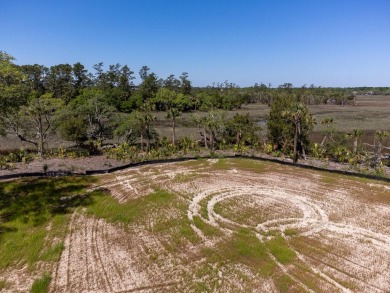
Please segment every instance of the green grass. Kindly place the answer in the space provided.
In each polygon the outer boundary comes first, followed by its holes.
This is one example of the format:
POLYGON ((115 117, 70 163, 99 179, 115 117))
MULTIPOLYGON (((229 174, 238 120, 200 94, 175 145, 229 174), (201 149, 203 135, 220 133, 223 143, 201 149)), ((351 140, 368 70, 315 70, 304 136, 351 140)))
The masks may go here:
POLYGON ((65 243, 61 242, 54 245, 48 249, 41 255, 40 259, 44 261, 58 261, 64 248, 64 244, 65 243))
POLYGON ((235 263, 242 263, 257 271, 264 265, 272 261, 266 251, 266 247, 257 238, 253 231, 243 228, 235 231, 231 237, 221 242, 214 248, 205 251, 207 256, 214 262, 223 262, 227 261, 235 263))
POLYGON ((296 259, 296 255, 294 251, 288 247, 286 240, 281 236, 278 236, 266 242, 266 246, 275 257, 281 264, 288 264, 294 262, 296 259))
POLYGON ((231 160, 226 159, 222 158, 217 158, 214 160, 218 160, 214 163, 211 163, 210 161, 210 169, 213 170, 227 170, 231 168, 231 160))
POLYGON ((190 174, 178 173, 180 174, 175 175, 175 176, 172 180, 173 182, 178 183, 183 183, 188 182, 198 177, 199 177, 199 175, 194 173, 190 174))
POLYGON ((62 177, 60 178, 45 178, 16 180, 9 182, 0 182, 0 218, 3 222, 0 226, 0 269, 16 264, 21 265, 28 264, 30 269, 34 269, 34 266, 37 261, 57 261, 62 251, 62 246, 58 244, 53 247, 50 247, 52 239, 64 240, 68 217, 67 213, 73 208, 81 205, 84 206, 90 203, 90 196, 83 194, 87 188, 96 180, 91 177, 62 177))
POLYGON ((288 228, 284 230, 284 235, 289 236, 294 236, 298 234, 298 231, 294 229, 288 228))
POLYGON ((0 280, 0 291, 8 287, 6 286, 8 285, 6 281, 4 280, 0 280))
POLYGON ((199 242, 200 238, 195 233, 190 226, 190 222, 186 214, 187 205, 179 196, 175 194, 162 189, 156 189, 155 191, 145 196, 130 200, 122 204, 118 203, 118 201, 107 193, 103 191, 96 192, 93 196, 93 203, 87 209, 87 214, 98 218, 102 218, 110 222, 124 224, 126 228, 130 224, 143 224, 151 232, 166 236, 171 236, 172 240, 166 243, 166 248, 170 251, 175 251, 182 245, 185 240, 195 243, 199 242), (155 223, 150 227, 150 222, 155 223), (174 216, 170 215, 174 212, 174 216))
POLYGON ((44 293, 48 292, 51 279, 51 276, 48 274, 46 274, 41 277, 41 278, 34 281, 31 288, 30 293, 44 293))
POLYGON ((265 167, 266 166, 264 162, 259 161, 251 159, 237 158, 233 160, 232 161, 232 167, 241 169, 242 170, 250 171, 256 173, 261 173, 264 171, 265 167))
POLYGON ((10 230, 2 235, 2 240, 0 244, 0 249, 1 253, 0 258, 0 268, 5 268, 15 263, 23 264, 27 263, 30 268, 40 259, 40 253, 43 248, 44 250, 45 238, 47 232, 44 226, 32 227, 27 224, 16 221, 8 224, 10 230))
POLYGON ((277 278, 276 278, 274 282, 277 288, 280 292, 291 292, 291 290, 295 283, 288 275, 283 275, 277 278))
POLYGON ((117 200, 105 192, 103 191, 98 191, 93 194, 93 202, 87 209, 87 214, 95 216, 98 218, 102 218, 110 222, 117 223, 122 223, 127 225, 136 221, 144 221, 153 210, 162 210, 170 206, 172 206, 176 198, 175 194, 159 189, 149 195, 129 200, 125 203, 119 204, 117 200))
POLYGON ((269 262, 264 264, 259 268, 258 272, 260 275, 261 276, 266 278, 270 277, 274 274, 276 269, 277 269, 277 265, 272 261, 269 262))
POLYGON ((323 174, 320 179, 320 182, 331 185, 336 184, 339 180, 340 175, 330 174, 323 174))
POLYGON ((212 226, 203 221, 199 216, 194 216, 193 219, 194 225, 203 232, 205 236, 222 236, 223 234, 219 229, 212 226))

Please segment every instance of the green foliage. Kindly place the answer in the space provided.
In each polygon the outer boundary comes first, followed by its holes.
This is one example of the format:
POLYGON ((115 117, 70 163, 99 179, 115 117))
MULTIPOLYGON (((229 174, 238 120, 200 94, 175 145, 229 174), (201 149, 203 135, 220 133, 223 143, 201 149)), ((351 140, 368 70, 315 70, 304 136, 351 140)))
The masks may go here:
MULTIPOLYGON (((182 145, 177 145, 176 127, 186 126, 186 119, 177 120, 183 113, 195 110, 208 111, 206 115, 201 114, 194 120, 198 128, 204 146, 208 149, 233 149, 237 152, 243 153, 259 145, 257 124, 249 119, 249 115, 237 114, 230 120, 222 110, 228 111, 241 108, 243 104, 256 102, 265 103, 270 106, 270 113, 267 118, 268 140, 265 144, 264 152, 276 156, 290 156, 297 160, 299 156, 304 156, 309 145, 308 135, 312 127, 313 120, 305 105, 323 104, 340 105, 355 105, 355 94, 389 93, 389 88, 324 88, 313 86, 294 87, 291 83, 285 83, 276 88, 261 83, 249 88, 240 88, 235 84, 227 81, 202 88, 193 88, 188 73, 184 72, 177 78, 171 74, 165 80, 161 79, 146 66, 142 67, 140 71, 141 83, 136 87, 133 82, 135 73, 126 65, 114 64, 104 68, 103 63, 98 63, 93 67, 95 72, 89 73, 81 63, 53 65, 49 68, 38 64, 17 66, 14 62, 15 58, 0 50, 0 135, 4 136, 11 133, 24 142, 32 144, 41 156, 50 141, 53 132, 57 127, 62 138, 80 145, 86 144, 90 146, 88 153, 101 153, 104 142, 117 136, 121 142, 125 141, 130 145, 140 146, 141 151, 156 157, 171 156, 173 152, 181 151, 185 154, 198 145, 184 139, 182 145), (155 110, 166 111, 166 118, 171 121, 173 150, 168 146, 158 147, 157 135, 154 115, 155 110), (128 117, 123 118, 125 112, 128 117)), ((361 147, 362 133, 355 129, 348 134, 349 142, 344 138, 337 138, 332 118, 327 118, 322 122, 327 125, 324 141, 311 146, 310 150, 315 158, 348 162, 356 166, 361 165, 367 155, 361 147), (342 149, 352 143, 353 149, 342 149)), ((379 168, 382 161, 380 152, 374 150, 375 155, 370 157, 367 164, 374 168, 379 168)), ((6 159, 0 157, 0 168, 12 168, 12 158, 6 159)), ((384 138, 377 136, 374 145, 378 146, 384 138)), ((71 152, 69 157, 77 157, 77 152, 71 152)), ((119 149, 119 158, 124 152, 119 149)))
POLYGON ((286 122, 282 115, 283 112, 289 110, 291 106, 296 100, 292 96, 284 95, 280 95, 273 97, 271 105, 270 112, 267 118, 268 138, 270 142, 278 147, 278 149, 285 149, 288 145, 294 135, 294 128, 291 124, 286 122))
POLYGON ((48 292, 51 279, 51 278, 50 274, 44 274, 41 278, 34 281, 31 288, 30 293, 44 293, 48 292))
POLYGON ((75 123, 73 122, 73 127, 78 126, 78 136, 82 137, 85 133, 85 127, 81 123, 82 120, 86 121, 88 129, 87 128, 88 139, 97 140, 101 145, 105 139, 109 139, 113 137, 113 132, 116 126, 116 112, 115 107, 109 104, 102 90, 94 88, 87 88, 82 90, 80 95, 69 104, 66 110, 64 119, 62 119, 64 123, 71 117, 78 117, 79 121, 75 123))
POLYGON ((305 156, 305 151, 309 144, 309 138, 308 140, 309 133, 313 128, 315 121, 313 117, 306 106, 300 102, 299 102, 297 97, 289 95, 278 95, 272 102, 267 124, 268 128, 268 134, 270 141, 286 154, 290 154, 293 150, 293 158, 294 162, 297 162, 299 154, 305 156))
POLYGON ((10 163, 16 163, 20 162, 27 163, 32 162, 35 157, 34 155, 23 148, 20 148, 19 151, 11 152, 6 155, 2 156, 0 156, 0 168, 7 168, 7 166, 10 166, 10 163))
POLYGON ((185 136, 180 141, 178 145, 179 149, 183 151, 184 154, 186 154, 191 151, 196 150, 198 149, 198 145, 196 141, 193 139, 189 137, 185 136))
POLYGON ((134 146, 129 145, 127 142, 123 142, 118 146, 114 148, 110 148, 106 153, 107 157, 113 158, 119 161, 133 160, 138 156, 139 150, 134 146))
POLYGON ((80 116, 72 116, 60 123, 59 132, 60 134, 63 139, 74 142, 79 145, 88 140, 88 123, 84 117, 80 116))
POLYGON ((256 132, 260 131, 260 127, 256 125, 254 121, 250 118, 248 113, 244 115, 236 113, 234 117, 226 122, 226 131, 224 137, 227 143, 236 145, 239 150, 241 146, 250 145, 254 145, 260 140, 256 132))

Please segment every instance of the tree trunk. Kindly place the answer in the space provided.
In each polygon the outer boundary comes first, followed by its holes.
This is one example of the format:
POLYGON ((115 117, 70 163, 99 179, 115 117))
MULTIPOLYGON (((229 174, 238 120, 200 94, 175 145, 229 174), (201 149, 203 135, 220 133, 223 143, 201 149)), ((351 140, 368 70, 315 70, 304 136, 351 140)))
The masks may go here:
POLYGON ((208 149, 207 140, 207 136, 206 127, 204 127, 203 131, 204 129, 204 144, 206 149, 208 149))
POLYGON ((294 141, 294 147, 293 162, 294 164, 297 163, 298 159, 297 145, 298 141, 298 125, 296 122, 295 126, 294 141))
POLYGON ((236 135, 236 142, 237 146, 240 146, 241 141, 242 137, 242 135, 241 131, 238 131, 236 135))
POLYGON ((353 146, 353 153, 356 154, 357 154, 358 148, 358 140, 359 139, 355 138, 353 146))
POLYGON ((39 117, 37 123, 38 121, 38 138, 37 151, 39 156, 41 156, 43 155, 44 147, 44 141, 43 126, 41 117, 39 117))
POLYGON ((304 145, 303 141, 302 143, 301 127, 300 121, 298 121, 298 132, 299 142, 302 149, 302 155, 304 159, 305 161, 306 159, 306 155, 304 145))
POLYGON ((176 137, 175 133, 176 123, 175 118, 173 118, 172 129, 173 133, 171 134, 173 135, 172 140, 172 145, 175 146, 176 137))

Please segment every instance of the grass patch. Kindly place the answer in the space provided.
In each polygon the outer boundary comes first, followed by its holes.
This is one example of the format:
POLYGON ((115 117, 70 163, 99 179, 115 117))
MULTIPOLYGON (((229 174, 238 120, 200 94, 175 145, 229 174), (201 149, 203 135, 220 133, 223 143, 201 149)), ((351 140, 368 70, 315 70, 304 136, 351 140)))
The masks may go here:
POLYGON ((194 224, 197 228, 201 230, 205 236, 222 236, 223 234, 220 230, 206 223, 198 216, 194 216, 193 219, 194 224))
POLYGON ((198 175, 200 174, 196 174, 192 173, 193 174, 178 173, 180 174, 176 174, 172 181, 176 183, 185 183, 190 181, 200 176, 198 175))
POLYGON ((0 183, 0 217, 3 223, 0 228, 0 269, 5 268, 15 263, 21 266, 28 263, 29 268, 33 269, 36 262, 41 260, 52 261, 57 260, 61 252, 62 248, 58 246, 45 251, 45 247, 49 246, 54 239, 64 240, 66 228, 68 221, 67 213, 75 207, 82 205, 84 206, 90 203, 90 196, 83 194, 86 188, 90 186, 96 179, 91 177, 83 177, 71 177, 26 179, 0 183))
MULTIPOLYGON (((274 280, 274 282, 277 288, 280 292, 292 292, 291 290, 295 284, 295 282, 287 275, 282 275, 274 280)), ((297 291, 295 292, 300 292, 298 291, 297 291)))
POLYGON ((294 236, 298 234, 298 231, 296 229, 288 228, 284 230, 284 235, 289 236, 294 236))
POLYGON ((6 281, 4 280, 0 280, 0 291, 7 288, 8 285, 6 281))
POLYGON ((38 226, 46 223, 56 214, 62 214, 67 212, 69 208, 89 203, 88 198, 80 194, 97 179, 85 176, 83 177, 71 177, 49 178, 26 179, 0 183, 0 216, 5 222, 16 220, 20 220, 33 226, 38 226))
POLYGON ((41 255, 40 259, 44 261, 58 261, 64 248, 64 243, 62 242, 60 242, 51 247, 41 255))
POLYGON ((183 243, 184 239, 195 243, 201 240, 190 226, 190 222, 186 215, 186 210, 187 206, 183 203, 177 195, 162 189, 157 189, 149 195, 130 200, 123 204, 118 203, 116 199, 110 196, 107 192, 99 191, 93 195, 93 203, 87 209, 87 214, 98 218, 102 218, 113 223, 121 223, 125 225, 136 223, 145 225, 150 232, 157 233, 167 236, 172 235, 172 241, 166 244, 168 251, 174 251, 183 243))
POLYGON ((114 223, 122 223, 127 225, 136 221, 142 221, 146 219, 149 214, 154 210, 160 210, 173 205, 173 203, 176 198, 175 194, 169 192, 161 189, 158 189, 149 195, 130 200, 123 204, 119 204, 117 200, 104 191, 98 191, 93 194, 93 202, 87 209, 87 214, 101 218, 114 223))
POLYGON ((281 236, 278 236, 266 242, 267 247, 270 251, 281 264, 287 264, 292 262, 296 259, 296 255, 293 250, 290 249, 287 244, 285 239, 281 236))
POLYGON ((230 160, 229 160, 222 158, 217 158, 214 160, 218 160, 214 163, 209 162, 210 166, 210 169, 215 170, 227 170, 231 168, 231 165, 230 160))
POLYGON ((277 267, 277 266, 274 261, 269 261, 271 262, 266 263, 263 265, 261 267, 258 271, 260 275, 261 276, 267 278, 267 277, 271 277, 274 273, 277 267))
POLYGON ((210 249, 206 253, 211 260, 216 263, 229 261, 235 263, 240 263, 246 265, 258 272, 263 266, 272 261, 266 251, 266 247, 257 238, 253 231, 243 228, 233 233, 232 237, 218 244, 215 249, 210 249))
POLYGON ((44 293, 48 292, 51 279, 51 276, 48 274, 46 274, 41 277, 41 278, 34 281, 31 288, 30 293, 44 293))
POLYGON ((207 205, 210 200, 215 194, 214 193, 207 196, 207 197, 203 199, 199 202, 200 208, 200 213, 201 217, 207 220, 209 220, 207 208, 207 205))
POLYGON ((251 171, 255 173, 261 173, 264 171, 265 167, 265 166, 264 162, 259 161, 251 159, 238 158, 234 158, 236 159, 232 160, 232 165, 233 167, 248 171, 251 171))
POLYGON ((222 201, 217 202, 214 207, 214 211, 221 216, 239 224, 252 225, 266 221, 268 219, 263 210, 261 210, 261 206, 252 206, 249 204, 247 198, 251 195, 244 197, 235 197, 226 199, 222 201))
POLYGON ((321 182, 327 184, 334 184, 338 183, 339 179, 336 175, 332 174, 325 174, 321 176, 320 181, 321 182))

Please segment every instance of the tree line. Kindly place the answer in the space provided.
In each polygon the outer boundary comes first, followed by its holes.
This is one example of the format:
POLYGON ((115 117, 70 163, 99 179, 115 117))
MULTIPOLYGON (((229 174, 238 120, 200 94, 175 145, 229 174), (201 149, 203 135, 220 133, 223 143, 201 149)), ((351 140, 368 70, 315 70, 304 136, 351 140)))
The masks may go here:
MULTIPOLYGON (((194 112, 191 121, 197 127, 202 146, 214 150, 232 144, 236 149, 259 146, 260 142, 258 135, 259 126, 247 115, 236 114, 232 119, 226 119, 226 111, 238 109, 244 104, 253 103, 262 103, 270 105, 270 112, 267 118, 268 141, 262 147, 282 152, 292 157, 295 163, 300 157, 305 158, 308 152, 313 152, 313 146, 309 145, 309 134, 316 122, 306 106, 312 104, 337 104, 341 105, 354 104, 356 93, 386 92, 388 88, 327 88, 311 86, 294 87, 290 82, 275 87, 261 83, 244 89, 231 82, 218 83, 205 87, 194 87, 187 72, 182 73, 178 78, 173 74, 164 79, 160 78, 145 65, 139 71, 140 83, 134 84, 135 74, 128 65, 113 64, 104 69, 103 62, 93 66, 94 73, 89 72, 82 63, 54 65, 49 68, 42 65, 16 65, 14 57, 0 50, 0 135, 12 134, 35 147, 39 155, 43 154, 49 138, 55 131, 65 140, 73 142, 80 146, 92 145, 91 149, 100 150, 105 141, 116 137, 121 141, 138 147, 141 152, 149 153, 153 145, 161 144, 157 137, 155 127, 155 111, 164 111, 172 127, 172 137, 169 143, 175 148, 177 144, 176 129, 178 120, 183 112, 194 112), (199 116, 199 111, 206 112, 199 116)), ((183 141, 192 144, 187 137, 183 141)))

